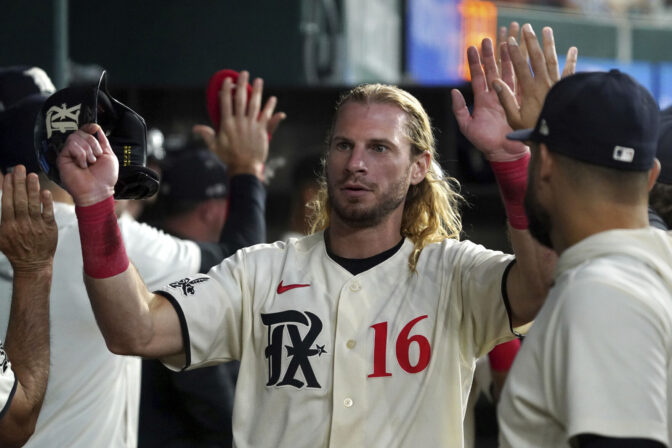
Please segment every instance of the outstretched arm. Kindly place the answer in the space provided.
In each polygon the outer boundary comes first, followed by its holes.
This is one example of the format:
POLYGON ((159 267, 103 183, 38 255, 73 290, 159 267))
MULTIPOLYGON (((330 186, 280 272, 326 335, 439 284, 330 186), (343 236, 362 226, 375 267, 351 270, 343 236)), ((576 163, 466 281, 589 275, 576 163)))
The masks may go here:
POLYGON ((16 389, 8 405, 3 403, 0 407, 8 406, 0 419, 0 446, 22 446, 33 433, 46 390, 49 370, 49 299, 54 255, 57 242, 57 227, 54 219, 52 198, 48 190, 40 194, 37 174, 26 175, 26 169, 20 165, 4 178, 2 202, 2 216, 0 224, 0 249, 10 261, 14 272, 12 302, 5 346, 6 356, 1 367, 3 377, 10 362, 16 381, 16 389))
POLYGON ((532 320, 543 303, 550 285, 555 258, 550 252, 534 241, 527 228, 528 224, 523 204, 527 181, 527 163, 529 159, 529 149, 521 143, 507 140, 506 135, 512 130, 506 119, 506 113, 493 88, 496 82, 504 84, 513 94, 514 84, 514 72, 507 54, 502 54, 500 75, 495 59, 492 43, 489 39, 483 39, 480 56, 476 47, 469 47, 467 55, 471 73, 474 96, 474 109, 470 115, 463 97, 457 89, 452 92, 454 113, 461 131, 484 155, 491 165, 497 179, 509 222, 509 234, 517 262, 509 272, 506 283, 511 323, 515 328, 532 320))
POLYGON ((203 125, 194 126, 194 132, 201 136, 210 150, 218 156, 227 166, 230 178, 229 213, 218 243, 198 243, 201 249, 202 259, 200 272, 206 272, 225 258, 241 248, 264 242, 266 237, 265 213, 264 164, 267 158, 270 138, 286 115, 281 112, 274 112, 277 101, 275 97, 269 98, 262 109, 261 102, 263 90, 263 81, 259 78, 255 80, 249 98, 245 86, 249 77, 248 72, 242 71, 238 79, 235 89, 230 78, 225 78, 219 95, 221 116, 217 134, 211 127, 203 125))
POLYGON ((66 188, 73 198, 76 206, 84 266, 84 276, 89 296, 96 319, 109 349, 118 354, 158 357, 180 353, 183 349, 180 326, 176 312, 167 300, 160 296, 152 294, 146 287, 134 266, 128 260, 114 212, 113 194, 118 172, 118 161, 100 127, 95 124, 87 124, 69 136, 57 160, 62 179, 66 188))
MULTIPOLYGON (((530 128, 534 127, 540 113, 546 94, 555 83, 563 77, 573 74, 576 67, 578 50, 574 46, 568 50, 566 64, 560 74, 552 28, 546 26, 542 31, 542 44, 541 47, 530 24, 525 24, 522 28, 522 38, 526 43, 526 51, 529 56, 529 65, 521 48, 513 37, 509 37, 507 45, 502 48, 503 59, 512 65, 519 88, 518 100, 509 83, 494 78, 493 84, 506 115, 507 121, 514 129, 530 128)), ((549 287, 557 257, 554 252, 534 241, 526 230, 511 226, 510 237, 518 263, 511 271, 507 283, 507 290, 510 300, 513 324, 533 319, 543 301, 528 293, 532 284, 538 290, 544 291, 549 287)))

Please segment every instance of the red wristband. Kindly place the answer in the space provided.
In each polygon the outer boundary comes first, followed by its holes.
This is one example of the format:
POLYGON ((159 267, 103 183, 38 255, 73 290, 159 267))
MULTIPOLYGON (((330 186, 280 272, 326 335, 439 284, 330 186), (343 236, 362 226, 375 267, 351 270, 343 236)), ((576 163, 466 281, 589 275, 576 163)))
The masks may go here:
POLYGON ((111 277, 125 271, 130 263, 127 256, 114 210, 114 199, 111 197, 90 206, 75 208, 78 221, 84 267, 84 271, 88 276, 101 279, 111 277))
POLYGON ((527 183, 527 168, 530 156, 529 152, 524 156, 518 160, 506 162, 490 162, 493 171, 499 187, 504 204, 507 216, 512 227, 516 229, 523 230, 528 228, 528 222, 524 207, 524 200, 527 183))
POLYGON ((505 372, 510 370, 511 366, 520 347, 520 339, 515 339, 508 342, 503 343, 496 346, 488 353, 491 369, 500 372, 505 372))

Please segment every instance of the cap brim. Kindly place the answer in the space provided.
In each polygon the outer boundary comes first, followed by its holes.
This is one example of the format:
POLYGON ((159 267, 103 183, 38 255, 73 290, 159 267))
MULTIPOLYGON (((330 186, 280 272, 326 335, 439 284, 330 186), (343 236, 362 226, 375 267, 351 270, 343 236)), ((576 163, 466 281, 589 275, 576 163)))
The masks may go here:
POLYGON ((506 138, 510 140, 523 141, 528 141, 532 140, 532 137, 534 133, 534 128, 528 129, 523 129, 515 131, 506 135, 506 138))

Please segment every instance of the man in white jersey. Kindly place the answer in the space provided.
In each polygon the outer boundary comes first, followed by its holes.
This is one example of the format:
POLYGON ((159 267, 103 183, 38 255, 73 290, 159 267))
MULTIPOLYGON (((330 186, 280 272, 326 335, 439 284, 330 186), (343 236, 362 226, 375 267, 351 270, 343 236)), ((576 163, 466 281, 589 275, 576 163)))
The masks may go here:
MULTIPOLYGON (((659 121, 659 108, 650 93, 630 77, 617 71, 574 74, 560 81, 549 90, 540 88, 544 59, 528 24, 525 29, 534 75, 515 44, 509 48, 525 97, 520 104, 529 106, 548 91, 533 129, 518 130, 510 138, 530 143, 532 152, 526 206, 532 235, 559 254, 554 284, 508 375, 498 410, 502 447, 662 447, 670 445, 672 381, 669 368, 672 357, 672 238, 662 230, 649 227, 647 212, 648 191, 655 181, 660 166, 655 159, 659 121)), ((511 124, 526 122, 505 85, 496 82, 511 124)))
MULTIPOLYGON (((55 255, 53 287, 51 293, 51 361, 50 382, 34 435, 28 443, 28 447, 135 447, 137 443, 140 373, 140 359, 115 355, 109 352, 98 328, 81 279, 82 262, 77 221, 71 195, 43 175, 43 185, 52 191, 60 241, 55 255)), ((123 238, 129 248, 129 254, 150 287, 157 288, 175 277, 204 272, 239 248, 264 241, 264 188, 258 176, 268 151, 268 138, 265 123, 246 119, 245 98, 241 98, 240 129, 228 134, 231 143, 218 146, 230 162, 230 208, 225 228, 218 243, 201 243, 173 237, 124 215, 118 220, 123 238), (262 136, 250 143, 250 135, 262 136)), ((29 167, 29 171, 40 172, 32 142, 35 117, 45 101, 43 96, 31 95, 0 114, 0 168, 4 171, 20 161, 29 167)), ((9 286, 12 276, 8 260, 0 254, 0 308, 0 340, 4 336, 10 309, 9 286)), ((262 88, 260 79, 252 99, 261 103, 262 88)), ((243 72, 240 81, 247 84, 248 74, 243 72)))
MULTIPOLYGON (((510 328, 532 320, 549 285, 536 258, 537 248, 527 230, 521 205, 528 150, 522 145, 504 145, 502 134, 485 154, 496 163, 507 203, 517 264, 512 256, 457 240, 461 228, 453 180, 445 177, 435 162, 434 139, 428 117, 418 100, 397 87, 376 84, 359 86, 345 95, 339 103, 330 133, 323 185, 315 205, 314 234, 301 239, 243 249, 206 274, 177 279, 153 295, 125 256, 118 230, 109 223, 111 189, 115 181, 116 165, 104 135, 91 126, 72 135, 95 134, 102 152, 67 142, 57 161, 62 178, 77 205, 87 286, 95 314, 109 348, 114 352, 160 358, 176 371, 239 358, 241 365, 234 407, 234 439, 236 446, 461 446, 463 417, 476 359, 496 344, 514 338, 510 328), (111 268, 106 276, 95 275, 95 267, 105 263, 111 268), (93 150, 95 162, 85 159, 93 150)), ((471 65, 480 67, 477 54, 470 54, 471 65)), ((473 124, 488 119, 474 113, 473 124)), ((236 120, 228 120, 225 126, 237 126, 236 120)), ((498 114, 504 114, 494 96, 498 114)))
POLYGON ((45 394, 49 371, 49 293, 51 284, 53 262, 58 236, 51 195, 47 192, 41 194, 37 174, 26 175, 25 167, 17 166, 14 172, 6 175, 3 182, 2 213, 0 220, 0 250, 10 261, 13 268, 12 303, 7 334, 4 345, 0 341, 0 447, 21 447, 33 432, 45 394))

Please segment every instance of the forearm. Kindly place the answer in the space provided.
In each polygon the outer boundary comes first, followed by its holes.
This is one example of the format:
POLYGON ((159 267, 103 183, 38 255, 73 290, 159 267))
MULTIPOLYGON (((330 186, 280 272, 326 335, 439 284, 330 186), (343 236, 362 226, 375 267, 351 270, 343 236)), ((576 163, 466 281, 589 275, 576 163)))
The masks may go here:
POLYGON ((233 177, 231 182, 229 213, 219 243, 198 243, 201 250, 201 265, 200 272, 205 273, 213 266, 218 264, 225 258, 231 255, 241 248, 264 242, 266 237, 265 216, 265 189, 262 183, 255 177, 251 175, 239 175, 233 177))
POLYGON ((76 208, 78 220, 84 271, 84 278, 94 314, 109 350, 116 354, 155 357, 179 353, 182 347, 181 332, 176 312, 166 300, 150 292, 137 271, 128 259, 114 210, 113 200, 108 198, 91 206, 76 208))
POLYGON ((264 242, 266 237, 265 216, 265 207, 266 193, 263 184, 255 177, 249 174, 232 177, 231 184, 229 214, 221 235, 220 242, 226 244, 229 249, 229 255, 241 248, 264 242))
POLYGON ((507 289, 509 301, 511 308, 511 321, 514 328, 532 321, 543 304, 552 282, 554 268, 557 257, 553 251, 543 246, 534 240, 528 230, 515 229, 510 227, 509 232, 511 244, 516 257, 516 263, 509 273, 507 280, 507 289))
POLYGON ((45 395, 49 371, 49 297, 52 274, 51 265, 31 272, 14 271, 12 303, 5 347, 6 353, 18 382, 17 388, 8 412, 0 421, 0 446, 19 446, 32 434, 45 395))
POLYGON ((85 284, 96 320, 109 350, 114 353, 124 355, 140 355, 153 338, 153 324, 150 310, 155 296, 149 292, 133 264, 129 264, 128 268, 123 272, 114 276, 105 278, 96 278, 84 275, 85 284))

